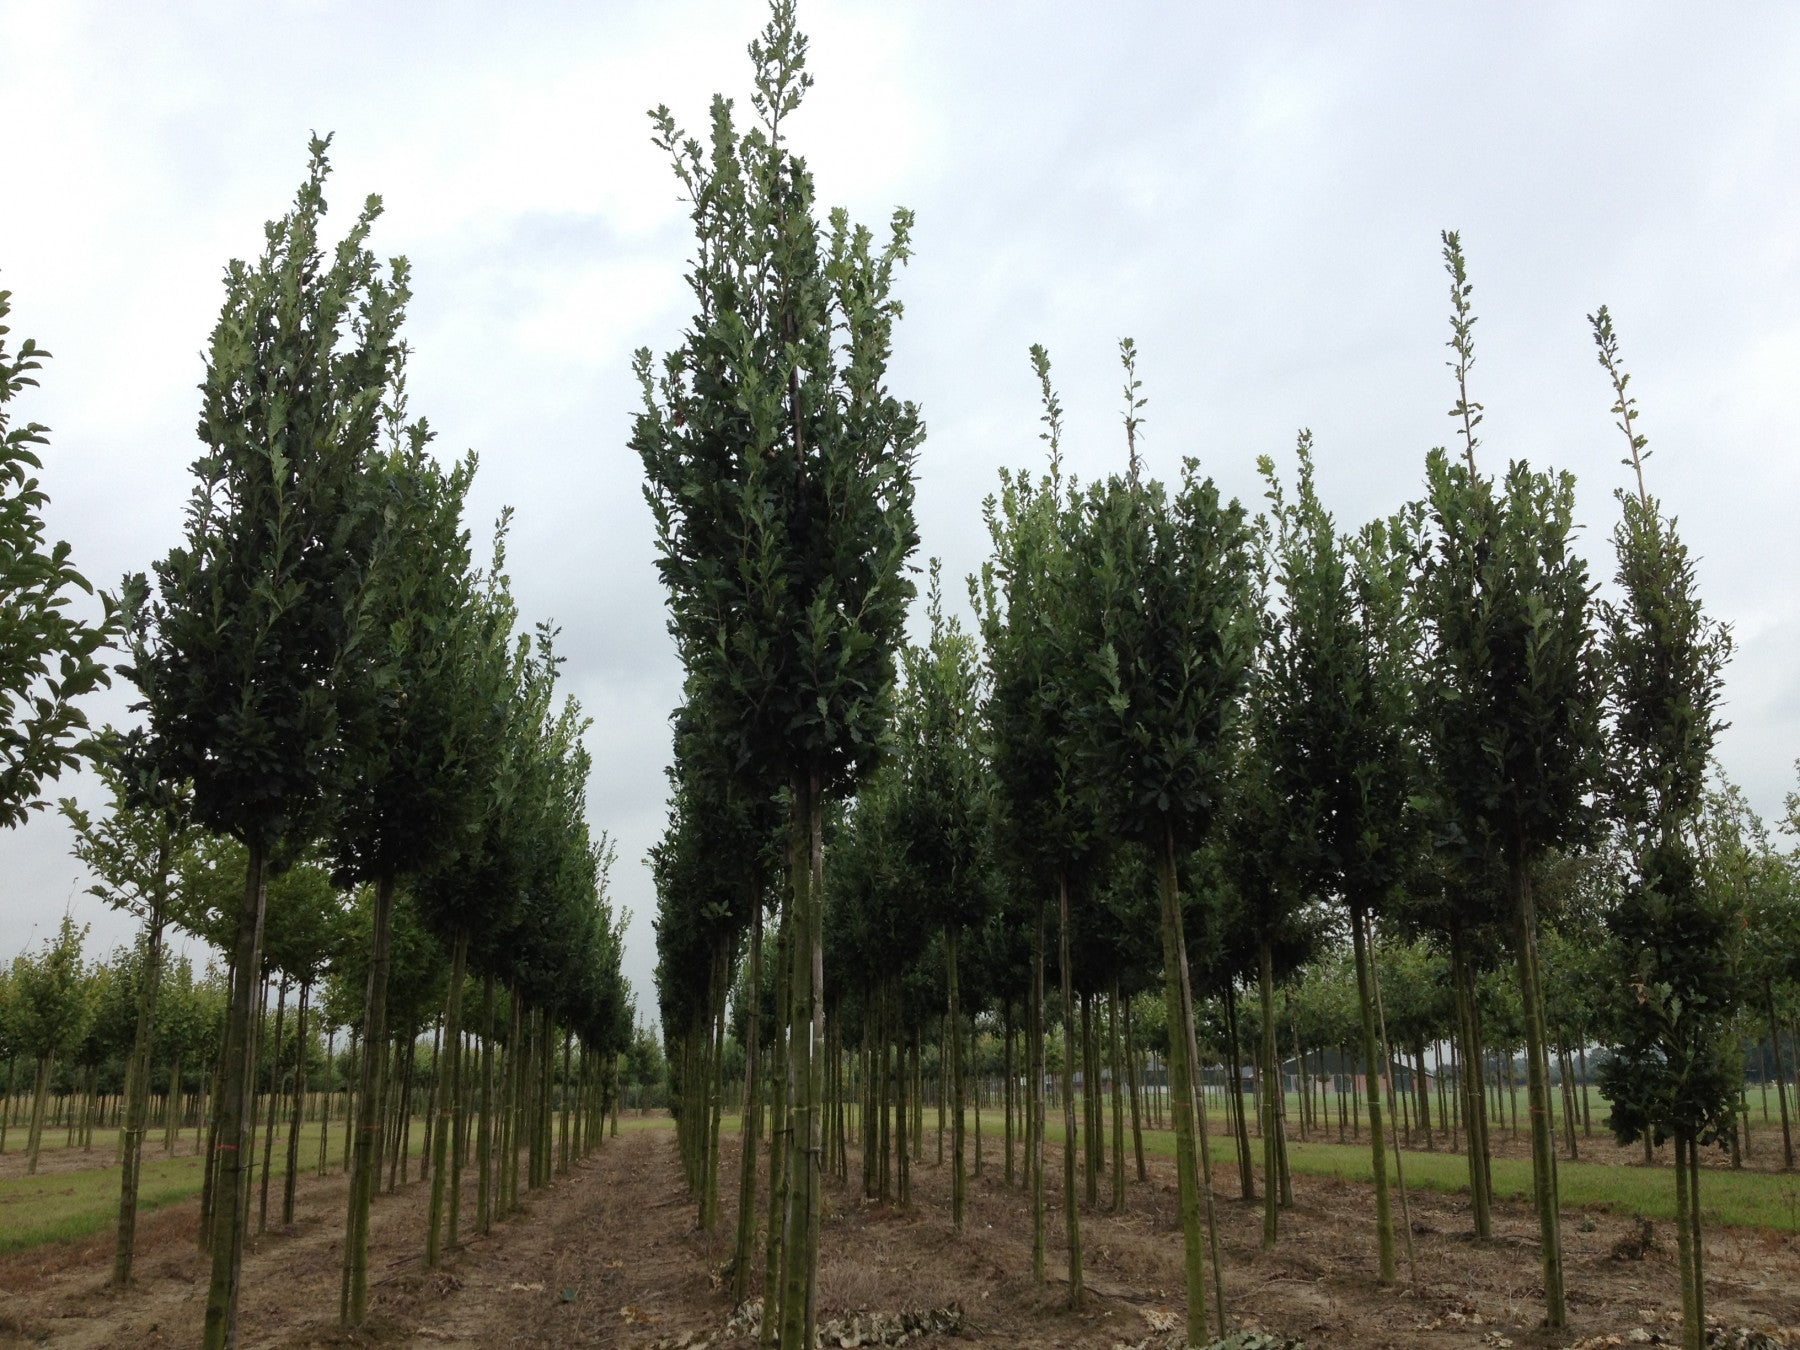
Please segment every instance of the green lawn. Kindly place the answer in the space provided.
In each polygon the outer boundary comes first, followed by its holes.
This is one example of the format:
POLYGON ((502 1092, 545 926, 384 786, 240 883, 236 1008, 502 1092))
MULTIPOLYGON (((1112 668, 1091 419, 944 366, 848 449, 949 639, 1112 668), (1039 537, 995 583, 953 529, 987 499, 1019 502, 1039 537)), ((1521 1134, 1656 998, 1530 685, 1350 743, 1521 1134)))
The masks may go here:
MULTIPOLYGON (((1673 1167, 1654 1168, 1559 1161, 1557 1175, 1564 1210, 1601 1204, 1611 1211, 1673 1221, 1675 1214, 1673 1167)), ((1800 1176, 1707 1169, 1701 1180, 1702 1215, 1705 1223, 1800 1232, 1800 1176)), ((1372 1151, 1367 1144, 1289 1143, 1290 1166, 1297 1175, 1332 1176, 1366 1183, 1372 1180, 1372 1151)), ((1467 1192, 1467 1162, 1460 1153, 1405 1151, 1403 1162, 1407 1186, 1453 1194, 1467 1192)), ((1496 1197, 1529 1201, 1533 1174, 1529 1160, 1495 1158, 1492 1167, 1496 1197)), ((1236 1167, 1236 1150, 1230 1138, 1214 1135, 1210 1141, 1214 1162, 1236 1167)), ((1145 1131, 1146 1150, 1172 1157, 1175 1145, 1172 1132, 1145 1131)), ((1260 1163, 1260 1141, 1251 1142, 1260 1163)))
MULTIPOLYGON (((1800 1232, 1800 1176, 1707 1168, 1700 1184, 1704 1223, 1800 1232)), ((1560 1196, 1565 1211, 1598 1204, 1613 1212, 1673 1221, 1675 1214, 1673 1169, 1558 1161, 1560 1196)), ((1289 1163, 1297 1175, 1326 1176, 1366 1183, 1372 1181, 1372 1154, 1369 1145, 1289 1142, 1289 1163)), ((1467 1192, 1467 1162, 1460 1153, 1406 1150, 1402 1158, 1408 1187, 1454 1194, 1467 1192)), ((1492 1163, 1496 1197, 1529 1202, 1533 1183, 1529 1160, 1497 1158, 1492 1163)), ((1228 1178, 1215 1173, 1215 1186, 1223 1193, 1236 1186, 1236 1151, 1231 1136, 1215 1133, 1208 1142, 1215 1165, 1234 1169, 1228 1178)), ((1170 1130, 1144 1130, 1146 1153, 1173 1157, 1174 1137, 1170 1130)), ((997 1113, 984 1111, 984 1148, 998 1151, 1001 1128, 997 1113)), ((1061 1143, 1061 1122, 1047 1120, 1047 1140, 1053 1145, 1061 1143)), ((725 1116, 721 1134, 736 1136, 737 1116, 725 1116)), ((928 1146, 935 1129, 935 1108, 928 1105, 926 1115, 928 1146)), ((1260 1169, 1260 1140, 1252 1139, 1253 1154, 1260 1169)))
MULTIPOLYGON (((117 1220, 120 1178, 114 1159, 116 1131, 95 1131, 94 1166, 76 1171, 0 1180, 0 1252, 18 1251, 47 1243, 79 1239, 113 1227, 117 1220)), ((159 1133, 146 1143, 139 1195, 140 1213, 198 1197, 202 1188, 201 1159, 193 1154, 191 1131, 172 1158, 162 1155, 159 1133)), ((278 1128, 271 1168, 270 1207, 278 1213, 280 1203, 280 1180, 285 1174, 285 1128, 278 1128)), ((312 1172, 317 1156, 318 1126, 312 1123, 302 1127, 300 1149, 302 1182, 312 1172)), ((670 1126, 668 1116, 625 1117, 619 1122, 622 1133, 670 1126)), ((329 1158, 334 1172, 342 1156, 342 1123, 332 1122, 329 1158)), ((410 1151, 416 1158, 423 1145, 422 1118, 415 1118, 410 1151)), ((62 1150, 44 1149, 46 1158, 62 1150)), ((260 1134, 257 1181, 260 1186, 260 1134)), ((252 1215, 258 1199, 252 1192, 252 1215)), ((473 1189, 465 1191, 473 1203, 473 1189)))

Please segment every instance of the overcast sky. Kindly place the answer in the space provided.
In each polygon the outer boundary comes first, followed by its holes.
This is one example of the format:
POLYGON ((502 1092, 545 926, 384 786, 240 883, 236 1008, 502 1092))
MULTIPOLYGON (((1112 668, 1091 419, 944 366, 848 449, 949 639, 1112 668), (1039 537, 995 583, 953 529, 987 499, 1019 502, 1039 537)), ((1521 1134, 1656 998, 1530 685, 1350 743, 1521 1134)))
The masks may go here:
MULTIPOLYGON (((1322 493, 1346 527, 1420 495, 1425 452, 1450 440, 1447 299, 1437 232, 1462 230, 1480 317, 1473 396, 1486 404, 1484 468, 1518 457, 1577 473, 1587 557, 1607 577, 1622 445, 1584 315, 1611 306, 1653 451, 1649 484, 1678 514, 1710 607, 1736 630, 1721 761, 1766 816, 1777 815, 1800 751, 1800 459, 1794 403, 1800 366, 1800 7, 1785 4, 1552 6, 801 3, 817 84, 792 128, 822 199, 879 228, 897 203, 918 212, 891 385, 925 412, 918 509, 925 550, 960 578, 985 552, 980 507, 1001 466, 1040 462, 1029 343, 1047 344, 1068 417, 1067 459, 1084 478, 1123 466, 1117 339, 1135 337, 1148 405, 1143 452, 1163 476, 1195 454, 1228 492, 1255 500, 1258 453, 1289 466, 1296 429, 1314 430, 1322 493)), ((369 191, 387 203, 372 245, 414 263, 409 392, 447 453, 480 452, 474 524, 516 507, 510 562, 524 614, 562 625, 568 684, 594 718, 590 817, 619 842, 615 897, 633 912, 625 969, 651 1012, 653 890, 642 858, 662 827, 669 712, 680 690, 629 433, 632 349, 668 349, 687 320, 688 221, 643 113, 661 101, 698 131, 714 90, 748 101, 746 43, 765 19, 757 3, 54 5, 0 2, 0 286, 14 291, 13 342, 31 334, 56 355, 15 413, 49 424, 50 525, 96 585, 145 568, 176 541, 193 457, 202 357, 228 258, 253 256, 303 177, 308 130, 333 131, 333 238, 369 191)), ((89 899, 54 815, 0 838, 0 959, 41 938, 71 904, 101 947, 129 939, 130 924, 89 899)), ((119 691, 93 705, 99 719, 124 715, 119 691)))

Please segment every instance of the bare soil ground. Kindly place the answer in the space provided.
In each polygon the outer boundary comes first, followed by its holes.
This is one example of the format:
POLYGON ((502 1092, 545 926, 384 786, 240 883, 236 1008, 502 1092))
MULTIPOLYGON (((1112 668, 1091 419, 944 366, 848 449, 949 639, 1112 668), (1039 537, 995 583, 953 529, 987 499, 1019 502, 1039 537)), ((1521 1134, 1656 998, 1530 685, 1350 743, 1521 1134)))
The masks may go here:
MULTIPOLYGON (((248 1347, 363 1345, 436 1347, 747 1346, 753 1341, 725 1330, 732 1313, 720 1273, 729 1255, 729 1220, 718 1235, 698 1234, 667 1129, 624 1133, 484 1239, 474 1237, 432 1272, 420 1260, 428 1187, 417 1183, 377 1203, 372 1227, 373 1319, 353 1337, 335 1329, 345 1188, 341 1178, 304 1180, 297 1224, 259 1239, 247 1255, 240 1343, 248 1347)), ((1631 1216, 1568 1213, 1565 1234, 1571 1329, 1553 1336, 1541 1331, 1535 1223, 1525 1206, 1499 1204, 1493 1244, 1472 1243, 1466 1206, 1453 1196, 1413 1194, 1417 1279, 1376 1287, 1371 1191, 1358 1183, 1302 1177, 1277 1251, 1260 1252, 1261 1208, 1219 1198, 1229 1322, 1303 1338, 1311 1347, 1600 1345, 1599 1336, 1669 1335, 1678 1303, 1671 1234, 1640 1260, 1615 1259, 1614 1246, 1637 1232, 1631 1216)), ((992 1344, 1106 1349, 1163 1341, 1158 1330, 1182 1315, 1173 1167, 1153 1159, 1148 1183, 1131 1182, 1126 1212, 1082 1214, 1090 1295, 1085 1310, 1070 1313, 1061 1282, 1060 1155, 1050 1155, 1050 1285, 1032 1281, 1026 1197, 1003 1184, 997 1141, 989 1136, 986 1175, 971 1184, 967 1231, 956 1237, 948 1220, 948 1170, 935 1166, 935 1134, 927 1133, 928 1161, 915 1165, 910 1210, 864 1202, 854 1155, 851 1188, 828 1187, 820 1287, 821 1315, 960 1306, 963 1338, 992 1344)), ((144 1348, 197 1343, 208 1269, 193 1245, 196 1205, 150 1213, 140 1226, 140 1280, 123 1295, 106 1290, 110 1235, 0 1258, 0 1345, 144 1348)), ((1709 1307, 1724 1323, 1768 1330, 1800 1325, 1800 1238, 1757 1230, 1720 1230, 1708 1235, 1709 1307)), ((728 1137, 721 1187, 728 1215, 736 1208, 735 1140, 728 1137)))

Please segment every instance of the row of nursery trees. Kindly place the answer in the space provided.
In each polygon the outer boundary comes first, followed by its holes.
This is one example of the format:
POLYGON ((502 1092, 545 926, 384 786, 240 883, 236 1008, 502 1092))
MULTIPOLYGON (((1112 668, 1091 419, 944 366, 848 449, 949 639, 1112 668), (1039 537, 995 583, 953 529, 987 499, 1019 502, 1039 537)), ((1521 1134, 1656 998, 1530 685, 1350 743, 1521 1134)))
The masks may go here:
MULTIPOLYGON (((1126 341, 1122 472, 1082 485, 1063 470, 1063 420, 1045 351, 1033 348, 1049 466, 1005 475, 986 512, 993 554, 969 585, 974 631, 948 611, 934 565, 920 644, 904 644, 921 416, 885 385, 911 217, 897 210, 887 241, 814 203, 812 178, 783 133, 810 80, 790 2, 752 45, 755 125, 742 131, 719 97, 705 139, 681 135, 666 109, 652 119, 693 209, 692 326, 660 364, 639 353, 644 408, 635 429, 686 688, 675 726, 670 825, 655 854, 659 1004, 674 1077, 683 1159, 706 1228, 715 1224, 727 1046, 745 1055, 734 1291, 762 1283, 764 1344, 812 1345, 822 1176, 846 1176, 847 1099, 860 1098, 866 1188, 886 1192, 891 1148, 919 1107, 920 1039, 939 1014, 952 1138, 953 1224, 963 1223, 967 1036, 973 1013, 997 1009, 1008 1048, 1007 1095, 1020 1090, 1037 1275, 1045 1276, 1046 1041, 1058 1036, 1069 1300, 1083 1301, 1077 1160, 1104 1127, 1092 1089, 1083 1121, 1073 1075, 1128 1018, 1130 994, 1161 998, 1192 1342, 1205 1340, 1209 1245, 1215 1301, 1221 1292, 1201 1077, 1201 1006, 1247 975, 1259 1008, 1267 1243, 1274 1244, 1285 1197, 1275 989, 1331 949, 1349 948, 1355 1061, 1382 1066, 1391 1031, 1371 954, 1379 940, 1416 943, 1445 965, 1477 1236, 1491 1226, 1483 977, 1507 964, 1525 1070, 1547 1321, 1565 1323, 1550 1055, 1606 1045, 1602 1080, 1618 1138, 1673 1141, 1688 1341, 1701 1336, 1698 1150, 1730 1135, 1744 1079, 1736 1017, 1794 983, 1792 877, 1728 796, 1705 809, 1728 632, 1701 609, 1692 562, 1644 477, 1648 453, 1607 310, 1590 317, 1630 472, 1613 538, 1617 586, 1605 601, 1573 545, 1574 479, 1515 461, 1497 475, 1485 466, 1472 378, 1476 316, 1459 237, 1446 233, 1458 450, 1427 456, 1424 497, 1354 531, 1340 529, 1318 494, 1307 432, 1286 477, 1265 457, 1267 507, 1254 517, 1186 458, 1173 485, 1147 477, 1139 456, 1145 402, 1126 341), (1545 966, 1604 937, 1587 1009, 1570 1029, 1546 991, 1545 966)), ((1366 1091, 1381 1281, 1397 1277, 1387 1136, 1394 1103, 1366 1091)))
MULTIPOLYGON (((252 1183, 256 1085, 286 1046, 289 994, 297 1043, 305 1044, 321 987, 327 1027, 347 1028, 356 1053, 341 1320, 356 1325, 367 1309, 369 1213, 384 1156, 401 1154, 420 1029, 438 1020, 427 1261, 456 1239, 471 1109, 480 1224, 518 1204, 518 1153, 528 1151, 529 1186, 548 1184, 553 1104, 589 1148, 633 1024, 606 882, 612 851, 586 824, 587 718, 560 690, 552 627, 522 628, 504 568, 504 514, 486 568, 477 563, 463 515, 476 461, 439 462, 426 421, 408 417, 402 327, 411 289, 405 258, 381 262, 367 245, 382 204, 371 196, 343 239, 323 239, 328 141, 314 138, 307 177, 290 212, 267 226, 263 255, 226 268, 224 303, 206 355, 195 479, 181 544, 103 603, 98 624, 71 616, 73 593, 87 589, 62 545, 43 546, 35 423, 6 431, 8 537, 37 548, 38 590, 7 615, 5 820, 17 825, 60 770, 91 760, 110 794, 100 814, 63 802, 98 896, 143 921, 131 968, 136 1015, 125 1074, 117 1282, 129 1280, 137 1185, 157 1043, 186 1044, 158 997, 182 983, 163 958, 171 924, 223 952, 225 997, 215 1050, 174 1051, 175 1071, 204 1075, 208 1166, 200 1241, 212 1254, 204 1345, 233 1344, 252 1183), (91 733, 76 700, 109 677, 100 656, 111 645, 136 696, 137 725, 91 733)), ((12 1034, 36 1062, 37 1101, 70 1028, 41 1026, 50 1004, 28 993, 12 1034)), ((7 401, 28 385, 44 354, 30 342, 0 357, 7 401)), ((51 944, 64 968, 80 963, 66 932, 51 944)), ((304 1071, 288 1079, 290 1110, 304 1102, 304 1071)))

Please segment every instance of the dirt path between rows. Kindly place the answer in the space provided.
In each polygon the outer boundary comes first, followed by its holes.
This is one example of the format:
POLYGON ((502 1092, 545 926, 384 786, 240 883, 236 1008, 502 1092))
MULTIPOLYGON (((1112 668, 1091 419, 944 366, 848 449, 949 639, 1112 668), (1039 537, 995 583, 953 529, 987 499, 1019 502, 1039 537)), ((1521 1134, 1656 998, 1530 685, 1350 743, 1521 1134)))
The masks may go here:
MULTIPOLYGON (((699 1234, 679 1174, 670 1130, 626 1132, 485 1239, 472 1239, 432 1272, 420 1260, 428 1188, 418 1182, 376 1205, 373 1230, 373 1317, 354 1337, 335 1329, 344 1192, 342 1179, 307 1179, 294 1228, 265 1236, 247 1256, 241 1344, 247 1347, 354 1345, 438 1347, 742 1347, 753 1341, 724 1331, 732 1312, 720 1275, 729 1254, 728 1222, 716 1237, 699 1234)), ((1613 1247, 1636 1230, 1630 1216, 1569 1213, 1565 1233, 1572 1329, 1553 1338, 1537 1329, 1540 1295, 1532 1213, 1521 1204, 1498 1205, 1495 1242, 1481 1248, 1469 1240, 1467 1206, 1454 1196, 1413 1195, 1417 1280, 1376 1288, 1371 1193, 1361 1184, 1300 1176, 1297 1208, 1284 1214, 1281 1247, 1260 1252, 1261 1208, 1219 1200, 1230 1321, 1302 1338, 1312 1347, 1568 1345, 1611 1335, 1667 1335, 1678 1303, 1672 1252, 1654 1249, 1641 1260, 1617 1260, 1613 1247)), ((1172 1167, 1153 1160, 1148 1183, 1131 1182, 1126 1213, 1082 1215, 1091 1297, 1082 1313, 1066 1311, 1066 1285, 1032 1281, 1025 1196, 1004 1184, 992 1140, 985 1175, 971 1184, 966 1234, 950 1232, 946 1175, 928 1135, 928 1159, 914 1166, 913 1205, 907 1212, 862 1201, 854 1155, 851 1189, 828 1187, 820 1287, 821 1314, 959 1308, 962 1337, 991 1344, 1102 1350, 1153 1343, 1182 1311, 1172 1167)), ((192 1244, 192 1204, 146 1216, 140 1282, 122 1296, 105 1290, 110 1237, 0 1259, 0 1344, 94 1347, 188 1346, 197 1344, 207 1269, 192 1244)), ((1710 1307, 1724 1322, 1767 1330, 1800 1325, 1800 1239, 1758 1230, 1724 1230, 1709 1236, 1710 1307)), ((1050 1164, 1051 1275, 1062 1266, 1058 1154, 1050 1164)), ((730 1138, 721 1189, 734 1213, 736 1172, 730 1138)))

